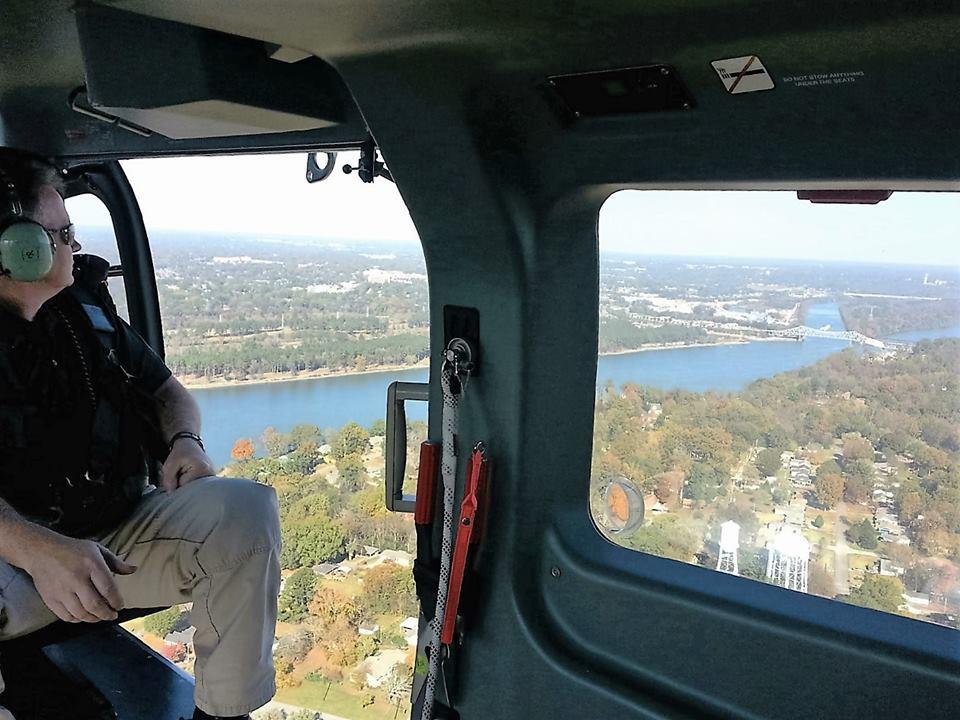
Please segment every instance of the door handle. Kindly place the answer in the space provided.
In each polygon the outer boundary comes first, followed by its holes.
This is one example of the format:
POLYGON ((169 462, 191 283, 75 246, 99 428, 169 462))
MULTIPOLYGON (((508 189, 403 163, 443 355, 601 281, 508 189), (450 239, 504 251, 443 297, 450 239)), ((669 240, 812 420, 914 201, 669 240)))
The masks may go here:
POLYGON ((403 489, 407 452, 407 432, 405 405, 406 400, 421 401, 429 401, 429 383, 419 383, 396 381, 389 385, 387 395, 386 439, 385 456, 385 503, 388 510, 395 512, 406 512, 413 513, 415 509, 415 495, 403 495, 403 489))

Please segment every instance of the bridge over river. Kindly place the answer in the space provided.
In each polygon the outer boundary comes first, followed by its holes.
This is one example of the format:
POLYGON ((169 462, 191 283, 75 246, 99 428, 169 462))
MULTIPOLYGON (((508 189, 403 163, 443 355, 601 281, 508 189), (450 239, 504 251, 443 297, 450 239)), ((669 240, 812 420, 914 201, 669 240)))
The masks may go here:
POLYGON ((749 335, 763 337, 775 337, 795 339, 801 341, 809 337, 827 339, 840 340, 881 349, 895 349, 907 347, 910 343, 886 340, 879 340, 854 331, 838 331, 814 328, 802 325, 784 329, 765 329, 734 323, 722 323, 706 320, 689 320, 665 316, 637 315, 636 320, 645 325, 678 325, 702 328, 716 333, 749 335))

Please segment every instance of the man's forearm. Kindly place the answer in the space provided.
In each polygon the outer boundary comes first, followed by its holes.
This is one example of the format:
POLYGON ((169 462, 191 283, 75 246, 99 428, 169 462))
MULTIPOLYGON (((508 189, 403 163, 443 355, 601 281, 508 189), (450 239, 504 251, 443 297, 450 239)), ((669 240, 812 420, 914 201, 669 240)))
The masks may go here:
POLYGON ((22 517, 6 500, 0 498, 0 559, 15 567, 27 570, 40 541, 54 532, 31 522, 22 517))
POLYGON ((159 418, 164 441, 168 442, 175 433, 185 431, 200 434, 201 426, 201 414, 198 405, 189 393, 175 377, 171 375, 156 392, 155 396, 159 402, 159 418))

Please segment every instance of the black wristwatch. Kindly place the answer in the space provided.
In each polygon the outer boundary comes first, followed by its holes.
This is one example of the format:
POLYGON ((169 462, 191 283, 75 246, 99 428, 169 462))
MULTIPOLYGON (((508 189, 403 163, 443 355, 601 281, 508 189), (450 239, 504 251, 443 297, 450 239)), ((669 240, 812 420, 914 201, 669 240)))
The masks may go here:
POLYGON ((173 446, 177 440, 185 438, 192 440, 198 444, 201 449, 205 451, 204 445, 202 439, 198 434, 188 431, 181 431, 174 434, 169 441, 168 449, 172 451, 173 446))

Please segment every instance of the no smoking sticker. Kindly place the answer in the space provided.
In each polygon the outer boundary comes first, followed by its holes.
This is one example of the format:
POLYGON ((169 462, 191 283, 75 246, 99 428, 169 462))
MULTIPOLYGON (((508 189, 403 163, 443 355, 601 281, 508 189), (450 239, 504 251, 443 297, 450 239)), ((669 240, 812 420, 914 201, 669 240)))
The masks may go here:
POLYGON ((712 65, 717 72, 725 87, 730 94, 738 94, 773 89, 775 85, 772 78, 758 57, 753 55, 714 61, 712 65))

